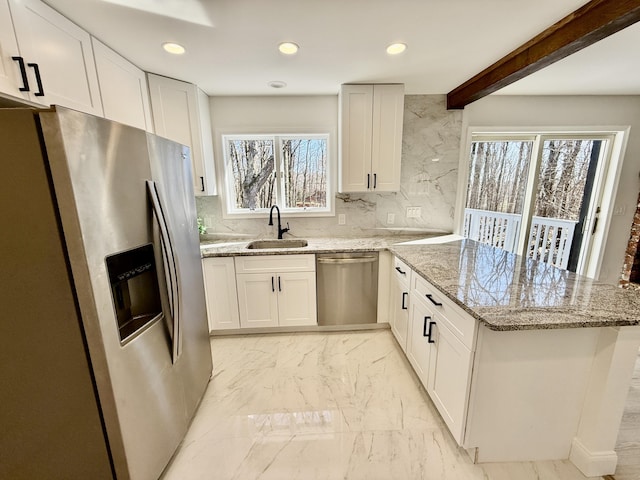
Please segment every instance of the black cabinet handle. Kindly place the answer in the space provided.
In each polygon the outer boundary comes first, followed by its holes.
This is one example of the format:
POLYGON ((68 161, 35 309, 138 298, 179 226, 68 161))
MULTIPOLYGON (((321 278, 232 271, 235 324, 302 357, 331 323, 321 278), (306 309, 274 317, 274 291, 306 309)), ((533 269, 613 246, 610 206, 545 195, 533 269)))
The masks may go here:
POLYGON ((371 188, 370 187, 370 174, 367 174, 367 189, 371 188))
POLYGON ((375 172, 373 175, 374 179, 373 188, 376 189, 377 185, 377 175, 375 172))
POLYGON ((33 95, 36 96, 44 96, 45 94, 44 92, 41 78, 38 64, 34 63, 28 63, 27 65, 32 68, 34 69, 34 71, 36 78, 36 82, 38 87, 38 91, 33 95))
POLYGON ((272 292, 275 292, 274 278, 272 275, 271 279, 272 287, 272 292))
POLYGON ((19 88, 19 91, 30 91, 29 87, 25 65, 23 57, 19 56, 14 56, 13 55, 12 60, 17 61, 19 65, 23 86, 19 88))
POLYGON ((405 275, 406 275, 406 272, 403 271, 399 268, 401 267, 395 267, 395 271, 396 269, 400 274, 405 275))
POLYGON ((428 343, 435 343, 435 342, 432 338, 432 328, 435 323, 436 322, 432 321, 430 316, 425 316, 424 318, 423 331, 423 336, 428 338, 428 343))
POLYGON ((205 191, 205 187, 204 178, 203 176, 200 176, 201 186, 201 191, 203 192, 205 191))
POLYGON ((281 286, 281 278, 282 277, 278 276, 278 291, 280 292, 282 291, 281 286))
POLYGON ((442 303, 438 302, 435 300, 433 298, 432 294, 427 294, 425 295, 434 305, 438 306, 442 306, 442 303))
POLYGON ((407 310, 409 308, 405 305, 405 301, 407 294, 408 296, 408 292, 403 292, 402 295, 402 308, 403 310, 407 310))

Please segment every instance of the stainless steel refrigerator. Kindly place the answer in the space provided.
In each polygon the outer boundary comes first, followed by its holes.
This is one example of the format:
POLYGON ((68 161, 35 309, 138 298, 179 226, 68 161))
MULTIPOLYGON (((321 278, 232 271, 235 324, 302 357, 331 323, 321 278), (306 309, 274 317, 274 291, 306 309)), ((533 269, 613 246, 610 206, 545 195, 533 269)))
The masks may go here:
POLYGON ((110 478, 142 480, 158 478, 182 439, 210 379, 212 367, 188 148, 137 129, 56 106, 50 110, 0 109, 0 387, 0 479, 93 479, 110 478))

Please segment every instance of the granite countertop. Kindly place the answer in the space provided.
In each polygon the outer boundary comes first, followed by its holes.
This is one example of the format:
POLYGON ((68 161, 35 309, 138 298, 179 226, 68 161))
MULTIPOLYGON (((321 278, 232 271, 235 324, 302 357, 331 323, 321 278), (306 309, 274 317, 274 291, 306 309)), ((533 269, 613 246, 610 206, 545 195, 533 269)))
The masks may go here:
POLYGON ((600 283, 584 277, 471 240, 465 239, 440 244, 418 245, 390 245, 389 250, 409 265, 426 280, 470 314, 493 330, 518 330, 640 325, 640 292, 620 288, 614 285, 600 283))
MULTIPOLYGON (((259 255, 285 255, 310 253, 308 254, 346 252, 358 252, 387 250, 389 246, 394 244, 428 237, 428 235, 397 235, 356 238, 337 238, 333 237, 319 238, 304 238, 308 243, 307 247, 291 248, 257 249, 248 249, 247 245, 255 238, 231 238, 209 241, 202 241, 200 246, 202 258, 213 257, 259 255)), ((288 240, 296 237, 287 236, 288 240)))

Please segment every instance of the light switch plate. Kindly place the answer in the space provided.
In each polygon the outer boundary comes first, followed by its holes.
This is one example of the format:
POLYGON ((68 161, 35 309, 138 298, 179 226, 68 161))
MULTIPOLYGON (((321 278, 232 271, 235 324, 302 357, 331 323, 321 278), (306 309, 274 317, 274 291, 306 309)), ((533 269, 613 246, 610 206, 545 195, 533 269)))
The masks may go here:
POLYGON ((395 223, 395 214, 393 213, 388 213, 387 216, 387 224, 392 225, 395 223))
POLYGON ((338 217, 338 224, 341 225, 345 225, 346 223, 346 215, 344 214, 339 214, 338 217))

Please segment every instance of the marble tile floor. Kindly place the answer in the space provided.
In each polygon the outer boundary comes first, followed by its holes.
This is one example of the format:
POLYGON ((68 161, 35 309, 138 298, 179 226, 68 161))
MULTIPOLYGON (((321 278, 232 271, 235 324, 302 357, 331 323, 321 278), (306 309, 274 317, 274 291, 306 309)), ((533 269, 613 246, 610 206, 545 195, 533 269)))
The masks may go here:
POLYGON ((464 450, 458 448, 388 329, 356 332, 258 335, 238 337, 213 337, 211 341, 214 363, 214 375, 186 437, 161 480, 290 480, 294 479, 399 480, 582 480, 586 479, 569 461, 510 463, 473 465, 464 450))
POLYGON ((633 376, 622 419, 621 425, 615 450, 618 454, 618 463, 614 477, 617 480, 640 480, 640 353, 636 362, 633 376))

